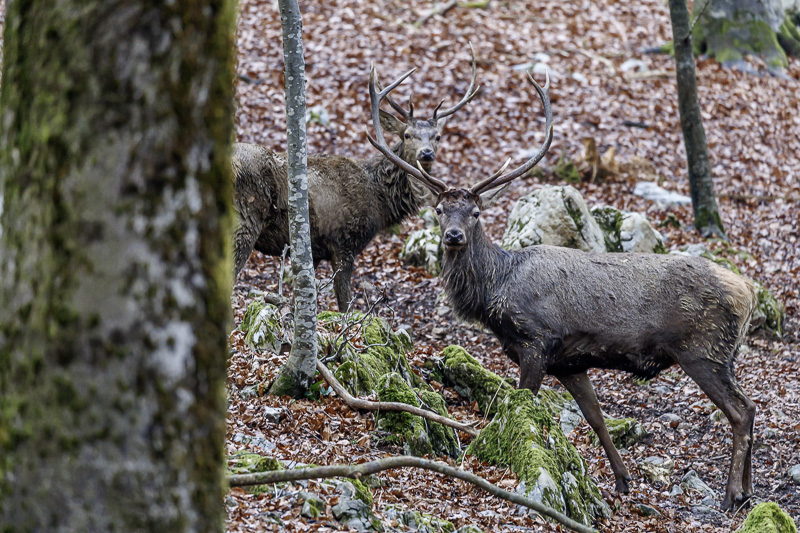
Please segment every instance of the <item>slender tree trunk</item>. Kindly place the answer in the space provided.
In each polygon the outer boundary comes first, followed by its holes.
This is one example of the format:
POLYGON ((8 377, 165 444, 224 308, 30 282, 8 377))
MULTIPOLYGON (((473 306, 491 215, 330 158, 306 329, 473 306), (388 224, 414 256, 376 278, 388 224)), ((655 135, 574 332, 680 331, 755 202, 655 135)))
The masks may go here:
POLYGON ((282 24, 285 67, 285 84, 287 119, 289 202, 289 220, 292 266, 294 278, 294 337, 290 355, 270 389, 270 394, 300 397, 307 391, 313 380, 316 370, 317 345, 316 336, 316 289, 310 237, 308 201, 307 153, 305 122, 305 66, 303 54, 302 20, 297 0, 279 0, 282 24))
POLYGON ((686 0, 669 0, 670 11, 675 52, 679 112, 687 158, 690 186, 694 215, 694 227, 705 237, 717 236, 725 238, 725 233, 716 203, 710 169, 707 144, 697 94, 694 58, 692 48, 689 15, 686 0))
POLYGON ((7 0, 0 110, 0 190, 4 198, 0 255, 0 530, 8 531, 222 531, 223 519, 224 386, 230 306, 232 210, 229 147, 232 131, 234 2, 226 0, 177 0, 171 3, 134 0, 7 0))

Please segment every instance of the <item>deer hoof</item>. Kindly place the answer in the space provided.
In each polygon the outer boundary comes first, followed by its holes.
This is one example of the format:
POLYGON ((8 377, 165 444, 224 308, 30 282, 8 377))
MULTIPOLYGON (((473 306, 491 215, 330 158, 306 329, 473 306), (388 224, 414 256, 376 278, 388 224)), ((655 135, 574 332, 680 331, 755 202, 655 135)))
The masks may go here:
POLYGON ((618 477, 616 480, 615 486, 616 492, 625 494, 629 493, 629 482, 631 478, 629 476, 628 478, 618 477))
POLYGON ((727 493, 721 505, 721 509, 724 511, 736 511, 747 502, 748 502, 751 497, 751 494, 746 494, 742 492, 736 493, 727 493))

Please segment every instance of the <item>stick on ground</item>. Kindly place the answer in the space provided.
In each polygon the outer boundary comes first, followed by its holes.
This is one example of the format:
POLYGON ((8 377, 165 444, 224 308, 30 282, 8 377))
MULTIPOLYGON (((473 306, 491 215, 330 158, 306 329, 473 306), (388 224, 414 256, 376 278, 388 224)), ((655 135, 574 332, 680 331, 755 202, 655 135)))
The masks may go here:
POLYGON ((319 359, 317 362, 317 368, 327 382, 334 390, 339 397, 350 407, 355 410, 382 411, 400 411, 410 413, 458 430, 468 434, 475 438, 478 435, 479 431, 468 425, 449 418, 444 417, 436 413, 419 408, 408 404, 396 402, 377 402, 357 398, 351 395, 336 379, 331 371, 319 359))
POLYGON ((476 475, 443 463, 410 456, 390 457, 356 465, 335 465, 235 475, 228 477, 230 487, 267 484, 281 482, 334 477, 347 477, 356 479, 386 470, 407 467, 426 469, 468 482, 481 488, 492 495, 531 509, 560 523, 571 530, 581 533, 598 533, 594 529, 578 522, 542 503, 528 499, 519 494, 507 491, 496 486, 476 475))

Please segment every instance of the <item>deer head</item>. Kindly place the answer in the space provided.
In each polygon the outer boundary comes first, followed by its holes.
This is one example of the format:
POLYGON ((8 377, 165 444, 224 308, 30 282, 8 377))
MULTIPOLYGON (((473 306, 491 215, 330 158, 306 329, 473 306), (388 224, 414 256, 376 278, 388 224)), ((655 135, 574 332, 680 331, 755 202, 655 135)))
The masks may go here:
MULTIPOLYGON (((472 76, 470 84, 462 100, 450 108, 440 109, 444 102, 440 102, 434 110, 431 118, 425 120, 414 117, 414 104, 409 97, 408 108, 404 108, 389 96, 387 91, 384 97, 390 105, 403 119, 398 118, 390 113, 380 109, 378 110, 381 128, 386 131, 398 135, 402 141, 401 157, 408 162, 418 162, 426 171, 430 171, 436 156, 438 145, 448 117, 460 109, 474 98, 480 88, 475 86, 476 80, 476 62, 473 48, 470 42, 470 47, 472 55, 472 76)), ((412 69, 391 86, 395 87, 416 69, 412 69)), ((380 91, 381 85, 375 72, 375 81, 380 91)))
POLYGON ((396 156, 387 145, 382 132, 379 108, 381 102, 410 72, 380 92, 376 88, 377 75, 373 65, 370 77, 369 88, 372 112, 373 125, 376 135, 375 139, 366 131, 370 143, 385 155, 388 159, 430 190, 436 198, 436 211, 442 231, 444 245, 448 248, 459 248, 467 245, 476 231, 482 231, 479 220, 482 209, 489 207, 504 193, 511 181, 525 174, 543 158, 550 146, 553 136, 552 113, 549 97, 549 73, 547 74, 544 88, 538 85, 528 72, 528 78, 535 88, 542 102, 546 119, 546 138, 539 151, 522 165, 507 173, 506 169, 510 163, 510 159, 495 173, 468 189, 448 187, 444 182, 430 175, 418 160, 415 167, 396 156))

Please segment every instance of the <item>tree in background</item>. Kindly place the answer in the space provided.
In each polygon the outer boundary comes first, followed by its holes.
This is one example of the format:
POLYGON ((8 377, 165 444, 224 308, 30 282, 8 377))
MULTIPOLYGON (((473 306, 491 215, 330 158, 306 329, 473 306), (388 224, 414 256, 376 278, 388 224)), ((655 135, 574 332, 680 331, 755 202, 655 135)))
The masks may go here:
POLYGON ((305 119, 305 66, 303 54, 302 20, 297 0, 279 0, 282 24, 285 68, 285 89, 287 121, 289 200, 289 218, 292 271, 294 278, 294 335, 290 355, 270 388, 270 394, 301 397, 312 384, 316 371, 317 344, 316 337, 316 295, 315 274, 311 246, 308 201, 307 153, 305 119))
POLYGON ((230 305, 232 210, 229 146, 232 133, 232 97, 235 3, 227 0, 180 0, 171 3, 128 0, 7 0, 0 113, 0 191, 4 197, 0 243, 0 522, 2 531, 222 531, 223 521, 224 390, 230 305))
POLYGON ((693 29, 693 40, 696 54, 704 53, 714 57, 724 65, 753 70, 742 58, 748 54, 761 56, 772 73, 782 73, 788 65, 787 54, 800 58, 800 0, 695 0, 691 16, 698 21, 693 29))
POLYGON ((706 135, 703 127, 697 93, 694 60, 688 8, 685 0, 669 0, 669 4, 674 45, 679 108, 680 118, 687 158, 690 187, 694 216, 694 227, 705 237, 719 236, 726 239, 723 225, 716 203, 709 161, 706 135))

